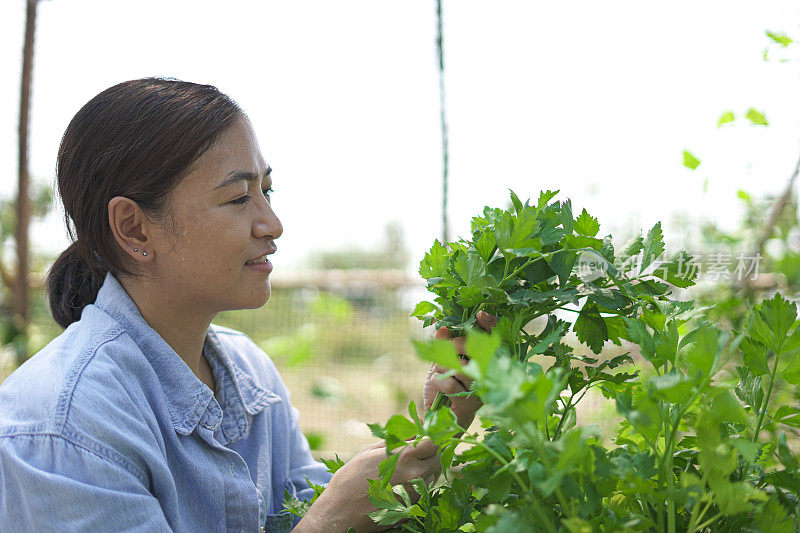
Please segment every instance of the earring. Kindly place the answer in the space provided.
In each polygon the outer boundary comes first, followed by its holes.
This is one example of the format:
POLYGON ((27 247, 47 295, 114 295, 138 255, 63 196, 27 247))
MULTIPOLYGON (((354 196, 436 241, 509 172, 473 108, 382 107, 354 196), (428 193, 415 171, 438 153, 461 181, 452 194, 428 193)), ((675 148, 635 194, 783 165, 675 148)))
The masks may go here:
POLYGON ((143 256, 147 256, 147 252, 143 251, 142 254, 143 256))
POLYGON ((138 248, 134 248, 134 252, 138 252, 138 248))

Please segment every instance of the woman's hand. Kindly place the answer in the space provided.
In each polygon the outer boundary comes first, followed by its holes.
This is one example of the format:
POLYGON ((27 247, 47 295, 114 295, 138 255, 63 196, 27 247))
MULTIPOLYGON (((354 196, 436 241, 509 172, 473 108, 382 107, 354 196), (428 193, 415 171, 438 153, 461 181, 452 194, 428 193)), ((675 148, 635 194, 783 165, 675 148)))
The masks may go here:
MULTIPOLYGON (((444 395, 450 395, 469 390, 472 380, 460 374, 446 378, 442 377, 449 370, 431 362, 423 389, 423 400, 425 408, 429 408, 440 390, 444 395)), ((460 427, 467 429, 472 422, 475 413, 482 404, 476 396, 450 396, 452 410, 456 416, 460 427)), ((450 339, 455 346, 458 354, 464 356, 468 356, 465 349, 465 336, 451 338, 447 327, 441 327, 435 334, 435 339, 450 339)), ((483 311, 479 311, 476 316, 476 322, 484 330, 488 332, 497 324, 497 318, 483 311)), ((462 362, 466 364, 466 357, 462 362)))
MULTIPOLYGON (((346 532, 350 526, 360 533, 364 532, 379 531, 388 527, 376 524, 366 513, 377 510, 369 500, 367 493, 368 486, 367 479, 378 479, 378 464, 387 457, 385 442, 379 442, 366 448, 354 457, 335 473, 324 492, 314 503, 294 530, 296 533, 305 532, 346 532)), ((416 478, 422 478, 428 484, 433 483, 441 472, 441 465, 437 454, 438 448, 429 439, 424 439, 415 447, 411 443, 399 452, 400 456, 391 480, 392 484, 404 483, 416 478)), ((409 486, 407 489, 410 495, 416 494, 409 486)))

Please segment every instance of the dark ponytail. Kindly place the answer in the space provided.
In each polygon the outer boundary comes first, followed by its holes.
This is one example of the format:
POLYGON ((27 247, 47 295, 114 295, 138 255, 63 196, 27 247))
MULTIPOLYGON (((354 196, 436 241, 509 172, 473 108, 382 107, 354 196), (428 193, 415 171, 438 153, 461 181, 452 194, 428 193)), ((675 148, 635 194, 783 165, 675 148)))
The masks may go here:
POLYGON ((108 221, 108 202, 119 195, 135 201, 148 215, 158 220, 166 220, 169 215, 167 196, 188 172, 192 163, 214 144, 219 135, 244 114, 236 103, 213 86, 160 78, 146 78, 121 83, 101 92, 80 109, 66 129, 59 148, 57 164, 57 180, 59 195, 64 205, 67 230, 73 242, 56 260, 50 269, 45 283, 52 315, 63 328, 80 319, 83 308, 94 302, 107 272, 120 276, 134 276, 138 274, 125 258, 111 232, 108 221))
POLYGON ((58 324, 65 328, 70 324, 80 319, 83 308, 90 303, 94 302, 108 270, 98 264, 92 265, 90 261, 82 257, 77 243, 73 243, 63 252, 59 256, 49 270, 46 281, 46 287, 50 307, 53 317, 58 324))

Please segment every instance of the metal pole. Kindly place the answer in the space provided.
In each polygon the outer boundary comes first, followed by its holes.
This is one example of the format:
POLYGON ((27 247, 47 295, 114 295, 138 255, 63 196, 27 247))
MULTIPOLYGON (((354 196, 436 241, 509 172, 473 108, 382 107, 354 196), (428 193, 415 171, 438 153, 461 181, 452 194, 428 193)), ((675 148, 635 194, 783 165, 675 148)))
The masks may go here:
POLYGON ((436 4, 437 14, 437 47, 439 79, 440 113, 442 144, 443 167, 442 168, 442 236, 443 242, 449 242, 449 233, 447 212, 448 202, 448 143, 446 113, 445 98, 444 61, 442 19, 442 0, 437 0, 436 4))

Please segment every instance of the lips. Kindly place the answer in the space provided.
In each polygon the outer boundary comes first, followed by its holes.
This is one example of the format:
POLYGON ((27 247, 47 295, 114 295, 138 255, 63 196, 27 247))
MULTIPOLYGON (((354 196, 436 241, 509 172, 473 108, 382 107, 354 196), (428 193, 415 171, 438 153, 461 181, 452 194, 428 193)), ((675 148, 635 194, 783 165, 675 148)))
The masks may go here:
POLYGON ((274 254, 277 249, 273 248, 272 250, 246 261, 245 265, 250 265, 262 263, 262 264, 268 262, 268 255, 274 254))

